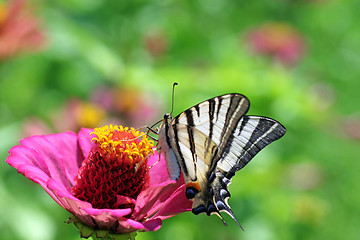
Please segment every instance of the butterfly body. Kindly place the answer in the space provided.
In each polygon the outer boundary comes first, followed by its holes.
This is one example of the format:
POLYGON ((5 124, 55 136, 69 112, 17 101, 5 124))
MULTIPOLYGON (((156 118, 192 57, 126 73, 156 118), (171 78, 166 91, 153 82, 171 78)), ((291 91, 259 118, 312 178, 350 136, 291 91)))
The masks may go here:
POLYGON ((249 100, 241 94, 233 93, 212 98, 190 108, 173 118, 170 114, 165 114, 159 132, 159 140, 160 154, 165 156, 168 172, 171 179, 178 180, 182 171, 186 187, 185 193, 187 198, 193 201, 192 210, 194 214, 206 213, 207 215, 216 214, 225 222, 222 218, 220 212, 226 212, 238 223, 228 203, 230 195, 228 187, 235 172, 243 168, 260 150, 273 141, 283 136, 287 130, 279 123, 271 118, 245 115, 249 108, 250 104, 249 100))

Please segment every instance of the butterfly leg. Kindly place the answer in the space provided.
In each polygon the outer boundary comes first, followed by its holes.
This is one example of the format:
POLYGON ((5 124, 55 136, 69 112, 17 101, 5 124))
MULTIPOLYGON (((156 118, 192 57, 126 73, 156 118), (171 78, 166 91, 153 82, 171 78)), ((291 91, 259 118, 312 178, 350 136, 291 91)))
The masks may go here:
POLYGON ((150 135, 147 134, 148 138, 152 139, 154 141, 158 142, 158 139, 155 138, 150 135))
POLYGON ((151 139, 154 141, 158 142, 158 139, 157 139, 149 134, 150 132, 154 134, 159 135, 159 131, 157 127, 155 130, 148 126, 146 126, 148 130, 147 129, 146 135, 151 139))
POLYGON ((137 129, 135 130, 137 131, 144 130, 142 129, 147 129, 146 135, 151 139, 154 141, 158 142, 158 139, 157 139, 150 135, 148 134, 151 132, 157 135, 159 134, 159 129, 158 127, 154 129, 153 130, 154 125, 150 127, 148 126, 144 126, 137 129))
POLYGON ((150 132, 151 132, 157 135, 159 134, 159 129, 157 128, 155 128, 155 130, 152 128, 148 126, 145 127, 148 129, 147 134, 150 132))
POLYGON ((159 163, 161 159, 161 155, 159 153, 159 157, 157 161, 149 167, 149 170, 153 167, 158 163, 159 163))

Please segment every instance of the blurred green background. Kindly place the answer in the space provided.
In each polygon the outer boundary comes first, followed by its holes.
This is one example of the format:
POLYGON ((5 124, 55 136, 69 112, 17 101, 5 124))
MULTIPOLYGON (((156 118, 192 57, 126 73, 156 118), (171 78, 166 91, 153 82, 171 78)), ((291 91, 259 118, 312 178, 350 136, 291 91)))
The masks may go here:
POLYGON ((252 1, 207 0, 107 1, 88 0, 16 1, 0 2, 0 155, 2 160, 0 170, 0 239, 79 239, 79 233, 74 226, 64 223, 70 215, 52 200, 41 187, 19 174, 5 162, 9 149, 25 136, 70 130, 77 131, 81 126, 92 127, 110 122, 138 127, 146 124, 150 125, 161 118, 164 113, 170 111, 172 82, 179 82, 175 96, 175 115, 200 101, 229 92, 237 92, 246 95, 251 101, 250 114, 272 117, 284 124, 288 131, 284 137, 259 153, 246 168, 237 173, 232 182, 230 203, 236 216, 244 228, 245 233, 226 215, 229 226, 225 227, 217 217, 184 213, 164 221, 161 229, 156 232, 139 233, 136 239, 261 239, 360 239, 360 186, 359 181, 360 157, 360 79, 360 2, 355 0, 274 0, 252 1))

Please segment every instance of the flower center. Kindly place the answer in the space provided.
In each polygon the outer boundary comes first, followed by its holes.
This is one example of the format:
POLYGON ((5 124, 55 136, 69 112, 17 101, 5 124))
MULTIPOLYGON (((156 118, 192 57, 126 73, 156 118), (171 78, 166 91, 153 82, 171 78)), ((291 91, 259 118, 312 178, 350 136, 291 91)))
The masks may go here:
POLYGON ((74 196, 81 200, 91 203, 93 207, 101 209, 107 208, 116 209, 114 208, 134 207, 130 201, 119 200, 119 195, 136 199, 140 192, 149 187, 149 174, 148 159, 153 153, 154 142, 149 140, 144 133, 137 131, 133 128, 124 128, 120 126, 107 125, 103 127, 97 128, 91 133, 95 137, 91 139, 95 144, 88 156, 83 162, 75 179, 75 184, 72 189, 74 196))

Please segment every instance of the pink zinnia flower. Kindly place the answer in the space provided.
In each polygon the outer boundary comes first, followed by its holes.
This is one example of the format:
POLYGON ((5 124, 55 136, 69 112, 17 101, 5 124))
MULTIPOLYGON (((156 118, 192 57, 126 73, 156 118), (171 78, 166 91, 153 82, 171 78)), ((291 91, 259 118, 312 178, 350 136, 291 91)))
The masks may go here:
POLYGON ((270 23, 257 27, 250 31, 247 35, 247 41, 252 51, 258 54, 270 56, 274 59, 279 61, 286 65, 292 65, 299 61, 303 54, 305 50, 305 44, 303 38, 292 26, 282 23, 270 23))
POLYGON ((182 212, 191 210, 191 202, 185 198, 183 179, 177 182, 169 180, 164 159, 159 160, 158 154, 154 152, 153 143, 147 136, 136 130, 112 125, 94 129, 92 133, 90 129, 81 129, 78 134, 71 132, 67 132, 49 135, 34 136, 21 140, 20 144, 12 148, 6 162, 15 168, 26 177, 41 185, 54 200, 73 215, 69 218, 80 230, 82 237, 96 236, 98 238, 104 238, 111 234, 129 234, 127 238, 133 238, 137 231, 154 231, 160 228, 163 220, 182 212))
POLYGON ((8 58, 22 51, 27 50, 33 51, 41 48, 44 44, 44 36, 38 25, 38 20, 30 11, 25 4, 25 0, 12 0, 5 4, 0 3, 0 60, 8 58))

